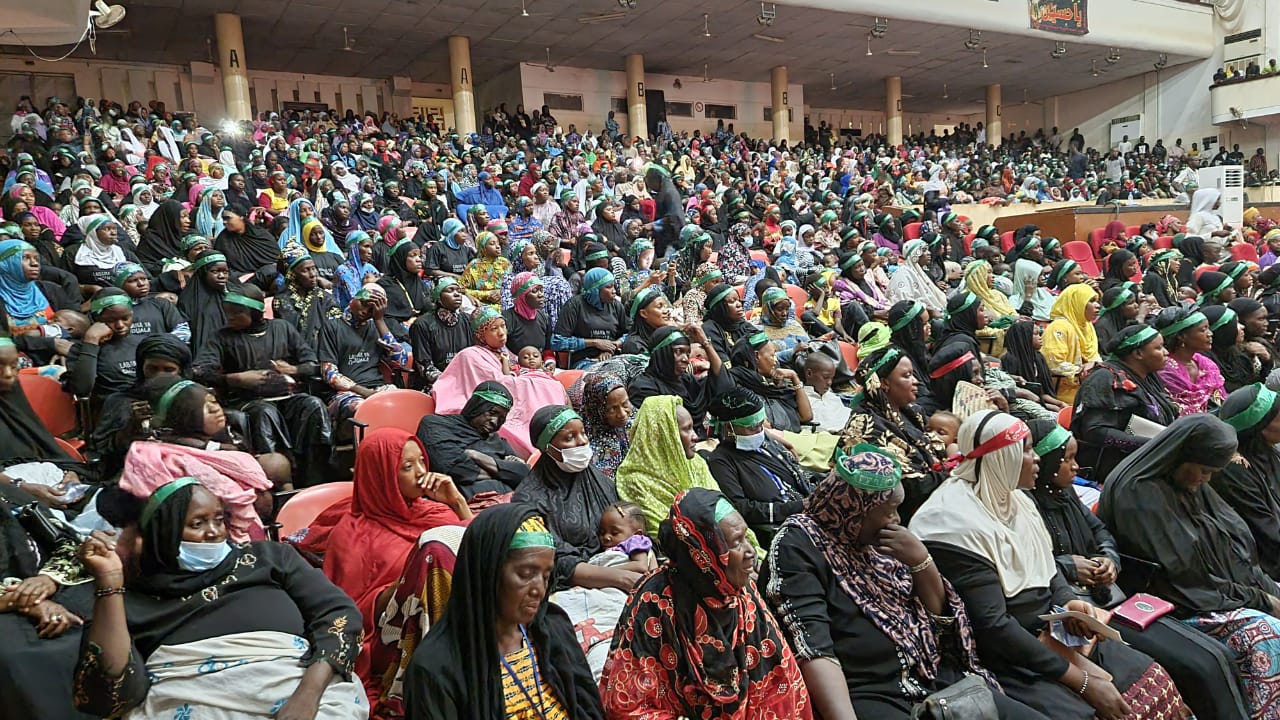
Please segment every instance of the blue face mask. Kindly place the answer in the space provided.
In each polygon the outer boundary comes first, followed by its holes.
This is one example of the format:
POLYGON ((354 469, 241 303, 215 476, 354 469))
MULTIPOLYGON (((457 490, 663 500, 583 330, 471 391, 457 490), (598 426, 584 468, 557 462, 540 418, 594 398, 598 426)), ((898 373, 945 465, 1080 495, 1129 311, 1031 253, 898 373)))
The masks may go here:
POLYGON ((178 564, 184 570, 191 572, 205 572, 219 566, 231 551, 231 545, 226 541, 215 543, 206 543, 182 541, 179 548, 178 557, 178 564))
POLYGON ((759 451, 762 447, 766 438, 766 434, 762 431, 751 435, 735 435, 735 445, 737 449, 745 451, 759 451))

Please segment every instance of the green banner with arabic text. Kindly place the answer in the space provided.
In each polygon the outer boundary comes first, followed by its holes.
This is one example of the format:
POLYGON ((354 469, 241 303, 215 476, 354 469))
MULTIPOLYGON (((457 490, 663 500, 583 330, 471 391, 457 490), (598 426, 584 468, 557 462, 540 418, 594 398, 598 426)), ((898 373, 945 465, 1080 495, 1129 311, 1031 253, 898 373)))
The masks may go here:
POLYGON ((1087 0, 1029 0, 1030 28, 1051 32, 1078 35, 1088 34, 1087 0))

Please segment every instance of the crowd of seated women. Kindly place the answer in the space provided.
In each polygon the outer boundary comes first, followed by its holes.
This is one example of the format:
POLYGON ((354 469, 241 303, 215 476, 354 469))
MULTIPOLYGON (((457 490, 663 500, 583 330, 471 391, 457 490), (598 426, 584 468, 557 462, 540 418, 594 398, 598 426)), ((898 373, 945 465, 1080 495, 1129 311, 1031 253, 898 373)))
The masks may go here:
POLYGON ((300 116, 226 145, 196 125, 101 126, 105 184, 79 160, 29 155, 8 179, 0 237, 0 608, 0 718, 811 718, 943 718, 956 706, 982 718, 1280 718, 1280 375, 1273 379, 1280 305, 1280 234, 1256 213, 1239 229, 1222 222, 1213 190, 1196 193, 1185 233, 1157 250, 1155 226, 1133 237, 1109 227, 1095 278, 1031 224, 1018 229, 1005 253, 995 226, 971 227, 936 187, 920 209, 895 207, 896 193, 860 192, 857 151, 828 166, 820 144, 758 155, 732 135, 635 147, 597 138, 501 144, 300 116), (357 433, 361 405, 429 392, 435 409, 357 433), (298 496, 347 487, 296 531, 278 538, 276 516, 298 496), (53 437, 44 420, 50 383, 80 408, 79 437, 53 437))

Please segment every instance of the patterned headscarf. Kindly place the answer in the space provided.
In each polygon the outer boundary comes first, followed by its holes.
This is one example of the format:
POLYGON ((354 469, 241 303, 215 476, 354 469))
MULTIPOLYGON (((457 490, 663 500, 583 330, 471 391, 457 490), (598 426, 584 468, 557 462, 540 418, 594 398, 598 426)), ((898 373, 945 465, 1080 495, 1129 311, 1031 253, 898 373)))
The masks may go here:
POLYGON ((532 321, 536 319, 538 310, 528 305, 527 295, 531 290, 542 285, 542 280, 534 273, 525 271, 515 275, 511 283, 511 295, 513 299, 513 308, 516 314, 525 320, 532 321))

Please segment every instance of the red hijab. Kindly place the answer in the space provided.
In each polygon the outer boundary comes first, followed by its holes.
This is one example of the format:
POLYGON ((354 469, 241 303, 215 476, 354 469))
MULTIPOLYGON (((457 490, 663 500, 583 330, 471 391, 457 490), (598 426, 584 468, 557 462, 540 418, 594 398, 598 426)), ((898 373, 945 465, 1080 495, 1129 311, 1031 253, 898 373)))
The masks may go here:
POLYGON ((302 547, 309 550, 325 550, 324 574, 354 600, 364 617, 365 638, 373 638, 376 619, 374 607, 377 596, 399 578, 406 558, 413 551, 421 532, 444 525, 465 525, 448 506, 425 498, 407 502, 399 490, 397 477, 403 451, 408 443, 414 443, 427 454, 415 435, 396 428, 381 428, 366 435, 358 446, 354 475, 353 497, 328 509, 313 524, 302 547))

